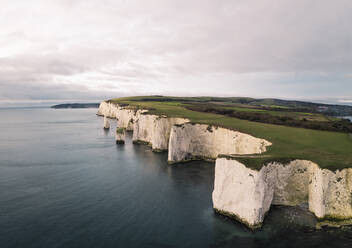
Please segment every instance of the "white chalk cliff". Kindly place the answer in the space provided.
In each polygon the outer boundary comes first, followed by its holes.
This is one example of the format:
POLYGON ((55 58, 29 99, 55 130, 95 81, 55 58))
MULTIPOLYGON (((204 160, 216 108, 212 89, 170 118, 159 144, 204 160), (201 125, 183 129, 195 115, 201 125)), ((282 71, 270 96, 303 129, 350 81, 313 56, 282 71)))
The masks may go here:
POLYGON ((116 118, 117 120, 117 126, 121 128, 126 128, 127 131, 131 131, 133 130, 134 122, 136 122, 139 118, 141 114, 147 112, 147 110, 133 109, 127 107, 121 106, 117 104, 105 101, 104 101, 100 104, 97 115, 104 116, 111 118, 116 118))
MULTIPOLYGON (((168 161, 172 163, 198 159, 216 159, 214 190, 212 194, 214 209, 220 213, 234 217, 252 228, 260 227, 271 205, 279 205, 292 206, 308 202, 309 210, 315 214, 317 218, 339 220, 352 219, 352 168, 334 172, 326 169, 322 169, 315 163, 304 160, 295 160, 285 164, 276 162, 267 164, 257 170, 237 161, 235 155, 260 154, 266 151, 271 142, 229 129, 201 124, 194 124, 183 118, 171 118, 149 114, 147 110, 131 108, 106 101, 100 104, 98 115, 104 116, 104 126, 108 125, 108 118, 117 118, 117 127, 129 131, 133 131, 133 139, 135 143, 141 142, 150 145, 154 151, 161 151, 168 150, 168 161), (220 154, 233 156, 220 157, 220 154)), ((125 138, 125 132, 116 133, 116 139, 120 144, 125 138)))
POLYGON ((168 150, 170 133, 171 129, 173 125, 188 122, 189 120, 182 118, 169 118, 165 116, 160 116, 148 114, 148 110, 134 109, 126 107, 113 103, 104 101, 100 105, 98 112, 98 115, 104 116, 117 119, 117 126, 120 128, 126 128, 127 131, 133 131, 133 142, 138 143, 145 143, 151 146, 154 151, 163 151, 168 150))
POLYGON ((169 145, 170 133, 171 129, 175 124, 179 124, 184 123, 188 121, 187 119, 179 118, 169 118, 162 116, 152 115, 146 114, 142 114, 134 124, 133 133, 133 142, 141 142, 146 143, 150 145, 154 151, 163 151, 168 150, 169 145))
POLYGON ((271 205, 284 205, 288 206, 297 205, 304 202, 308 202, 309 210, 315 214, 317 218, 324 219, 343 220, 352 218, 352 169, 345 169, 341 171, 333 172, 329 170, 319 168, 317 164, 304 160, 296 160, 286 164, 274 163, 270 163, 264 166, 259 170, 252 169, 247 167, 233 158, 218 158, 216 161, 214 191, 212 196, 213 200, 214 209, 220 213, 234 217, 252 228, 260 227, 271 205))
POLYGON ((271 143, 263 139, 256 138, 250 135, 227 129, 218 127, 201 124, 187 123, 180 125, 174 125, 171 130, 168 160, 170 163, 190 160, 199 158, 216 159, 219 154, 253 154, 265 152, 267 146, 271 145, 271 143))
POLYGON ((104 129, 109 129, 110 127, 110 123, 107 117, 105 115, 104 118, 104 129))

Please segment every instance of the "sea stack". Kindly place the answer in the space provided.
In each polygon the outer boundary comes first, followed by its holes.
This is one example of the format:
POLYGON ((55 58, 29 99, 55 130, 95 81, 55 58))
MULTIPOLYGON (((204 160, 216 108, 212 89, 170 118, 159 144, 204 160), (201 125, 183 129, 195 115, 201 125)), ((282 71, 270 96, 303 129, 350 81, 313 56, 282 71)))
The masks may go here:
POLYGON ((124 128, 117 128, 116 131, 116 144, 123 144, 125 143, 126 129, 124 128))
POLYGON ((110 129, 110 124, 108 119, 104 114, 104 129, 110 129))
POLYGON ((265 216, 269 210, 271 205, 292 206, 296 206, 302 203, 308 203, 309 210, 325 225, 337 226, 350 225, 352 220, 352 168, 346 168, 342 170, 332 171, 326 169, 322 169, 316 164, 310 161, 304 160, 297 160, 277 162, 270 162, 260 167, 246 166, 245 164, 236 160, 236 157, 226 156, 216 159, 214 191, 212 195, 215 212, 235 218, 249 227, 253 229, 261 227, 265 216))

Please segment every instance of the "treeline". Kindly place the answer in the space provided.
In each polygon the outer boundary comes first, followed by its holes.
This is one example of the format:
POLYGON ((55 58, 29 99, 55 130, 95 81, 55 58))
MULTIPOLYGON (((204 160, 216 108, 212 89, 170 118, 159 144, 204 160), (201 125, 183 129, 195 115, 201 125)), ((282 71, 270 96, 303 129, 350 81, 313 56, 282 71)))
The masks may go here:
POLYGON ((352 122, 346 119, 342 119, 338 121, 328 121, 324 122, 320 121, 313 121, 305 119, 301 120, 298 120, 288 116, 277 116, 266 113, 262 113, 249 111, 238 111, 234 110, 224 109, 215 108, 207 106, 196 106, 188 106, 187 109, 195 111, 202 112, 218 114, 245 120, 264 123, 280 125, 312 129, 317 130, 331 131, 352 133, 352 122))

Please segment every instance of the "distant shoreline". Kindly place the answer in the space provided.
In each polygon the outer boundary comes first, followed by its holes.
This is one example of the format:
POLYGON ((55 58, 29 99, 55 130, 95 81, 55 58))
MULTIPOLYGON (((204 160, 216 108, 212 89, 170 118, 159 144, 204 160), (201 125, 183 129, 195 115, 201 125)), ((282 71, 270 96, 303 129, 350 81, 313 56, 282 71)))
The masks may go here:
POLYGON ((67 109, 72 108, 76 109, 83 108, 98 108, 100 103, 69 103, 65 104, 60 104, 52 106, 51 107, 51 108, 56 109, 67 109))

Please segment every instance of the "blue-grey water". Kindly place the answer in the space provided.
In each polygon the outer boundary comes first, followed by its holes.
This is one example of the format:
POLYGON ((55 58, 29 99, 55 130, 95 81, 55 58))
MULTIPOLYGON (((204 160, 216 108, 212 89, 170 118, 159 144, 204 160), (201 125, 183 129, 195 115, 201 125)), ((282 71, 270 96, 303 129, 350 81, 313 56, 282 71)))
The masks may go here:
POLYGON ((102 130, 102 120, 95 115, 96 109, 56 110, 44 108, 0 109, 0 248, 18 247, 25 248, 80 247, 84 248, 115 247, 292 247, 352 247, 352 232, 350 228, 313 230, 314 217, 301 207, 295 208, 274 207, 266 219, 266 223, 261 231, 251 232, 240 224, 215 214, 212 209, 211 193, 213 189, 214 164, 205 162, 195 162, 173 166, 166 164, 167 154, 153 153, 147 146, 133 145, 129 136, 126 145, 116 145, 114 141, 113 128, 109 133, 102 130))

